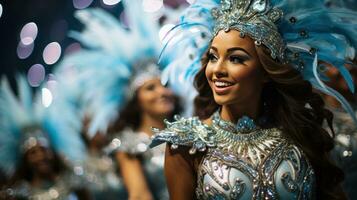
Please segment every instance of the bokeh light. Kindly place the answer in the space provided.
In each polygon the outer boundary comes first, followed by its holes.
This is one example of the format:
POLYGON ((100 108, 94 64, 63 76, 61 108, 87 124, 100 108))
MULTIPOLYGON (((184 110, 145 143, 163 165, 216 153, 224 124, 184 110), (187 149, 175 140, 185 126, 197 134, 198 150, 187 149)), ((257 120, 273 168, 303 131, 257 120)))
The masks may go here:
POLYGON ((28 83, 33 87, 37 87, 41 84, 45 77, 45 68, 40 64, 36 64, 32 66, 31 66, 29 70, 28 69, 27 77, 28 83))
POLYGON ((1 4, 0 5, 0 19, 1 17, 3 12, 3 8, 1 4))
POLYGON ((36 38, 38 33, 38 29, 37 25, 33 22, 28 22, 30 23, 25 24, 22 29, 20 33, 20 37, 21 41, 24 45, 28 45, 32 43, 33 43, 36 38))
POLYGON ((21 59, 25 59, 29 57, 32 53, 34 49, 34 43, 30 43, 29 45, 25 45, 21 42, 23 41, 19 41, 19 43, 17 47, 17 56, 21 59))
POLYGON ((46 80, 46 85, 45 87, 51 91, 52 99, 56 99, 56 91, 58 91, 58 82, 55 76, 55 75, 50 73, 50 74, 47 75, 46 80))
POLYGON ((61 47, 59 43, 57 42, 51 42, 53 43, 49 43, 45 48, 43 52, 43 59, 46 64, 51 65, 57 62, 61 55, 61 47))
POLYGON ((143 0, 142 4, 143 6, 143 10, 146 12, 155 12, 160 10, 163 6, 163 0, 143 0))
POLYGON ((42 103, 44 107, 49 107, 51 104, 53 99, 51 91, 47 88, 42 88, 42 103))
POLYGON ((48 88, 51 92, 52 94, 52 98, 54 96, 53 92, 56 91, 57 86, 58 84, 56 80, 49 80, 49 82, 48 80, 46 84, 47 86, 47 90, 48 88))
POLYGON ((93 1, 94 0, 73 0, 73 6, 77 9, 83 9, 88 7, 93 1))
POLYGON ((117 4, 122 0, 103 0, 103 2, 105 5, 109 5, 109 6, 117 4))
POLYGON ((196 0, 185 0, 190 4, 196 3, 195 2, 196 0))

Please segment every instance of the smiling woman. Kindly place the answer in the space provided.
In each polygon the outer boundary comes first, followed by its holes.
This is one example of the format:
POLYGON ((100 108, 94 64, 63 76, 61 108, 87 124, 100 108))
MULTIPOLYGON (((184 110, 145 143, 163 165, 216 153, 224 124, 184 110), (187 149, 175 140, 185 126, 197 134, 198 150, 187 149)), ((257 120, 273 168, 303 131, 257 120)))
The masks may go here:
MULTIPOLYGON (((321 126, 320 122, 324 119, 330 121, 331 113, 325 109, 321 97, 312 92, 312 88, 309 82, 303 80, 299 72, 290 66, 281 64, 271 58, 266 47, 256 45, 249 36, 241 37, 238 30, 229 31, 220 31, 213 39, 209 49, 202 59, 203 66, 196 76, 195 85, 199 93, 195 100, 196 113, 203 121, 197 125, 209 132, 215 133, 206 137, 216 148, 209 148, 205 154, 193 157, 193 163, 199 163, 199 165, 191 165, 192 169, 197 173, 198 179, 193 185, 197 184, 196 194, 199 198, 208 199, 216 195, 215 190, 221 191, 220 187, 214 187, 217 183, 209 180, 219 180, 219 176, 214 171, 228 169, 220 179, 224 182, 233 184, 231 189, 223 194, 234 195, 234 189, 233 179, 241 180, 242 192, 236 195, 249 199, 261 195, 269 197, 268 193, 256 194, 257 189, 249 188, 251 184, 264 191, 272 190, 282 198, 290 199, 296 196, 304 196, 309 199, 314 197, 318 192, 306 188, 317 188, 322 193, 324 188, 328 187, 328 181, 323 178, 328 175, 321 175, 328 171, 330 179, 333 175, 336 182, 341 181, 342 172, 330 162, 328 158, 323 156, 326 148, 331 149, 334 141, 321 126), (295 179, 293 183, 305 189, 290 191, 284 181, 287 173, 295 174, 306 179, 295 179), (268 162, 274 162, 274 170, 269 171, 269 176, 255 176, 267 170, 268 162), (292 164, 295 159, 306 164, 291 168, 287 166, 292 164), (245 162, 247 166, 237 171, 236 162, 245 162), (258 182, 272 182, 269 187, 258 182), (304 104, 309 104, 311 108, 306 108, 304 104), (227 159, 233 156, 236 161, 227 159), (256 172, 245 173, 251 169, 256 172), (323 186, 315 185, 316 181, 323 186)), ((166 163, 167 163, 166 173, 169 185, 179 181, 172 174, 178 172, 178 167, 174 167, 169 163, 177 163, 179 158, 175 150, 167 149, 166 163)), ((170 191, 174 198, 182 192, 176 193, 180 186, 176 184, 170 191)), ((339 188, 337 187, 331 195, 338 195, 339 188)), ((193 176, 184 171, 183 176, 193 176)), ((176 125, 167 127, 170 131, 176 125)), ((193 120, 192 124, 199 123, 193 120)), ((192 129, 198 129, 194 125, 192 129)))
MULTIPOLYGON (((113 136, 113 142, 118 139, 121 141, 121 145, 113 152, 119 167, 120 173, 122 175, 128 194, 128 199, 167 199, 167 191, 165 187, 165 181, 162 175, 163 171, 164 147, 151 150, 147 148, 150 142, 150 137, 152 136, 151 127, 164 128, 163 120, 172 118, 173 115, 179 111, 178 100, 169 89, 164 87, 161 83, 158 77, 154 76, 149 79, 142 81, 141 85, 137 85, 133 96, 124 107, 124 108, 119 114, 120 117, 115 121, 109 131, 113 136)), ((136 78, 140 79, 140 75, 136 78)))
MULTIPOLYGON (((205 72, 209 84, 212 90, 215 102, 220 105, 228 105, 222 107, 222 114, 227 118, 228 110, 235 110, 242 113, 235 113, 235 116, 246 115, 256 117, 262 87, 264 80, 263 71, 260 65, 253 41, 249 37, 241 38, 240 39, 238 31, 233 30, 228 32, 220 31, 217 36, 213 40, 208 55, 208 61, 205 72)), ((236 121, 238 119, 232 119, 236 121)))
MULTIPOLYGON (((343 172, 330 161, 329 153, 333 147, 333 137, 322 126, 322 122, 332 123, 332 113, 324 107, 323 99, 313 91, 312 85, 344 102, 340 97, 321 82, 319 77, 322 72, 318 67, 318 58, 334 63, 345 63, 345 55, 340 55, 331 49, 327 50, 324 46, 340 44, 347 50, 352 47, 342 37, 332 42, 321 35, 335 35, 333 27, 340 27, 339 18, 334 11, 327 10, 320 1, 311 4, 303 1, 243 0, 202 1, 198 0, 187 9, 177 32, 183 38, 173 46, 187 45, 197 49, 185 63, 179 62, 182 55, 177 59, 179 63, 176 67, 188 66, 184 72, 195 76, 194 85, 198 92, 195 103, 197 117, 189 118, 176 118, 175 122, 166 124, 166 129, 156 131, 152 146, 167 142, 165 166, 165 172, 171 199, 346 199, 339 185, 343 179, 343 172), (200 29, 200 34, 194 35, 189 32, 194 27, 200 29), (302 15, 308 9, 311 16, 302 15), (324 19, 332 19, 327 24, 324 19)), ((351 23, 349 13, 345 10, 344 22, 351 23)), ((357 34, 352 31, 345 34, 346 37, 357 34)), ((337 66, 340 70, 344 70, 344 66, 337 66)), ((350 80, 346 74, 345 78, 350 84, 350 80)), ((180 70, 169 69, 176 72, 180 70)), ((348 104, 343 105, 348 108, 348 104)))

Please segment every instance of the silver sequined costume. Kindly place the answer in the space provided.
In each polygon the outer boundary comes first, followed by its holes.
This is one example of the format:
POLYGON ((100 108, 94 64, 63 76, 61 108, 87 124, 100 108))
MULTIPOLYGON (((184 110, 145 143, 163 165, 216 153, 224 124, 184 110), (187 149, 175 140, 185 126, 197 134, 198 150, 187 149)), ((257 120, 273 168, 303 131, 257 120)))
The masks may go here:
POLYGON ((96 154, 92 153, 87 155, 88 157, 84 165, 76 166, 75 170, 77 173, 82 175, 86 185, 93 195, 95 200, 125 199, 125 194, 124 187, 123 183, 119 176, 117 175, 116 170, 117 169, 115 163, 110 157, 104 154, 96 154))
POLYGON ((18 199, 42 200, 61 200, 76 199, 74 192, 77 189, 82 189, 86 185, 82 185, 83 181, 80 176, 75 175, 69 172, 62 174, 58 177, 54 183, 49 182, 47 183, 43 183, 41 187, 35 187, 31 185, 26 181, 22 181, 17 183, 14 187, 5 189, 0 192, 5 194, 0 195, 1 196, 18 199))
POLYGON ((166 122, 167 128, 161 131, 155 130, 156 134, 153 141, 152 146, 165 142, 170 143, 173 149, 177 148, 181 145, 192 147, 189 153, 193 154, 199 151, 206 152, 198 168, 198 175, 196 193, 198 199, 314 199, 315 177, 314 172, 306 157, 298 147, 289 142, 278 128, 264 129, 256 127, 251 119, 245 117, 238 121, 237 129, 232 123, 221 120, 218 112, 213 115, 213 124, 209 126, 203 123, 197 118, 176 118, 177 121, 172 123, 166 122))
POLYGON ((136 156, 139 158, 142 164, 147 182, 153 195, 154 199, 160 200, 164 200, 169 199, 164 175, 164 163, 165 145, 161 145, 160 147, 154 149, 150 149, 149 145, 151 141, 150 137, 146 133, 140 132, 136 132, 131 129, 127 128, 122 131, 121 133, 117 134, 109 145, 111 151, 118 152, 124 152, 131 155, 136 156))

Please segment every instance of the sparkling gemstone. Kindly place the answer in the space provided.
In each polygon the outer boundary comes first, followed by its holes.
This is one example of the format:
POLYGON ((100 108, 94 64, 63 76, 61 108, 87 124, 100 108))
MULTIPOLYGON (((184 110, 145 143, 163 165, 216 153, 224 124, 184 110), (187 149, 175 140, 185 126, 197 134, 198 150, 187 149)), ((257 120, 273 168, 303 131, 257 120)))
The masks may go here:
POLYGON ((301 30, 303 31, 300 31, 300 36, 303 37, 307 37, 308 35, 306 31, 305 30, 301 30))
POLYGON ((261 12, 265 10, 266 8, 266 0, 261 0, 259 1, 255 1, 253 5, 253 9, 256 11, 261 12))
POLYGON ((295 17, 292 17, 288 20, 293 24, 295 24, 297 20, 295 17))

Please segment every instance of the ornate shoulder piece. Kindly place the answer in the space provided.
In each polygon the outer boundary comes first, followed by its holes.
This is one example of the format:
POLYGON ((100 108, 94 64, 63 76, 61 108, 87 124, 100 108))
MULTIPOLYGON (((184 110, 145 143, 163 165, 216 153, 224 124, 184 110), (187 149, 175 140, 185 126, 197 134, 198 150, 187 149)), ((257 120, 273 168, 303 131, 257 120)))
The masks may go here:
POLYGON ((153 128, 154 135, 152 143, 150 145, 151 148, 159 145, 165 142, 171 143, 171 148, 174 149, 178 148, 179 145, 192 147, 189 152, 191 154, 196 154, 197 150, 202 152, 206 150, 207 147, 211 147, 215 146, 214 139, 214 132, 211 128, 204 124, 196 117, 188 118, 183 118, 175 115, 175 122, 169 122, 165 119, 166 129, 162 130, 157 129, 153 128))

